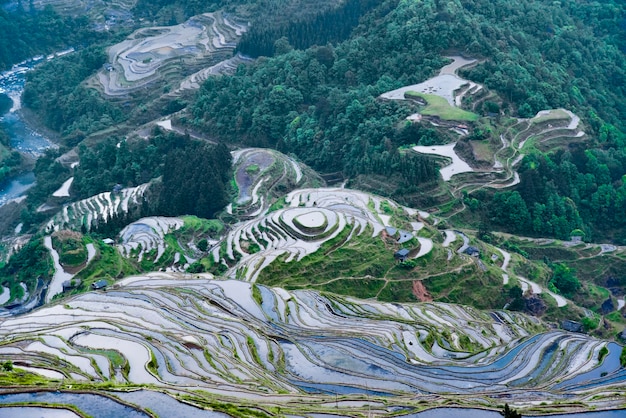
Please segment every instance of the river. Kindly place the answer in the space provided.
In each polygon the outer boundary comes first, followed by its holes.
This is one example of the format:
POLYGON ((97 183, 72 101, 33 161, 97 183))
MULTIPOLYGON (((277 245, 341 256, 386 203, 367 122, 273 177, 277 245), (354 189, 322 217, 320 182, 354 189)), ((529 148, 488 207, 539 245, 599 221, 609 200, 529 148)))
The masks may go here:
MULTIPOLYGON (((17 64, 10 70, 0 73, 0 93, 4 93, 12 99, 13 105, 11 109, 0 117, 0 128, 6 131, 10 138, 10 144, 12 148, 33 158, 39 157, 47 149, 56 145, 47 138, 33 130, 24 120, 19 111, 21 107, 21 95, 24 88, 25 74, 37 64, 43 61, 44 57, 37 57, 30 60, 17 64)), ((36 182, 33 171, 20 174, 7 180, 0 184, 0 207, 8 201, 22 196, 36 182)))

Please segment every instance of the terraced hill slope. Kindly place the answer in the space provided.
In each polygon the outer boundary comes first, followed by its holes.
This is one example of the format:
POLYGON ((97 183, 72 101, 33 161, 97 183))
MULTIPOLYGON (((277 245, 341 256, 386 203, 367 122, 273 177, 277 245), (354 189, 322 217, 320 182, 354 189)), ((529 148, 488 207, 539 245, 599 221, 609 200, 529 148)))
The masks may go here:
POLYGON ((180 25, 144 28, 136 31, 124 41, 108 48, 108 64, 98 73, 97 77, 100 87, 107 96, 125 96, 142 89, 148 84, 158 82, 181 83, 178 91, 196 87, 210 75, 229 71, 245 59, 241 58, 230 58, 238 40, 246 30, 247 26, 239 23, 231 17, 218 12, 195 16, 180 25))
MULTIPOLYGON (((141 383, 191 394, 199 388, 226 399, 256 399, 266 406, 277 404, 290 411, 327 410, 323 405, 300 402, 301 390, 350 399, 349 393, 365 393, 372 399, 384 397, 394 405, 411 405, 415 393, 430 394, 433 400, 453 398, 460 402, 480 400, 489 405, 504 392, 520 403, 540 400, 547 403, 577 400, 611 401, 611 389, 624 384, 626 373, 619 365, 619 346, 560 331, 544 331, 544 325, 532 318, 503 311, 487 313, 455 305, 435 304, 389 304, 332 296, 306 291, 289 292, 238 281, 221 281, 206 275, 191 279, 169 272, 123 279, 111 291, 78 296, 18 318, 5 319, 0 330, 6 343, 0 348, 0 354, 42 373, 58 372, 64 379, 141 383), (608 347, 608 355, 601 364, 597 359, 600 349, 608 347)), ((204 398, 199 391, 193 397, 204 398)))

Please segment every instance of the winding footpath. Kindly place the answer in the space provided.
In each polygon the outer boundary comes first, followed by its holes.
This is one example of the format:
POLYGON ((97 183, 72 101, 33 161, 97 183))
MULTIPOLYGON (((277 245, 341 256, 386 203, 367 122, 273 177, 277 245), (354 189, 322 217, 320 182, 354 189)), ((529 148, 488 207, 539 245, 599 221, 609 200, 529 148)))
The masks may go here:
MULTIPOLYGON (((566 306, 568 302, 565 298, 550 291, 541 287, 541 286, 534 282, 521 276, 517 275, 517 278, 520 282, 522 290, 525 293, 528 289, 532 290, 533 294, 540 294, 544 292, 548 294, 555 299, 558 307, 562 307, 566 306)), ((509 283, 509 274, 507 270, 511 257, 510 253, 500 248, 496 247, 501 253, 503 257, 503 263, 501 267, 503 274, 503 284, 506 285, 509 283)))

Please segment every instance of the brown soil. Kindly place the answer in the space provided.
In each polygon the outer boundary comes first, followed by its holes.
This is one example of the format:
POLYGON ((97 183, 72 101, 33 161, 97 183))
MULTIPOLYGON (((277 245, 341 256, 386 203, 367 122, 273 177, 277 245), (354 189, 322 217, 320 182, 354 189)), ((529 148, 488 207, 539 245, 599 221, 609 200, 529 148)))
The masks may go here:
POLYGON ((412 286, 412 292, 413 294, 419 301, 424 302, 429 302, 433 301, 433 299, 423 284, 422 281, 416 280, 414 280, 412 286))

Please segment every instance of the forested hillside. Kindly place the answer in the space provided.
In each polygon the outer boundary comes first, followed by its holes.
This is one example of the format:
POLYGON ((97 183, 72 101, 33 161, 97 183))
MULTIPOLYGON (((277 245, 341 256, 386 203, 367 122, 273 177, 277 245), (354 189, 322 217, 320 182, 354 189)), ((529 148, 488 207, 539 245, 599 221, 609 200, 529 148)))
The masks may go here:
MULTIPOLYGON (((9 68, 14 64, 39 54, 49 53, 70 46, 77 47, 91 43, 104 36, 93 31, 87 18, 79 18, 63 17, 51 8, 47 7, 42 11, 26 10, 20 6, 15 10, 9 12, 0 7, 0 71, 9 68)), ((0 5, 7 2, 3 0, 0 5)))
POLYGON ((409 107, 377 101, 378 95, 392 88, 424 80, 443 64, 442 53, 455 50, 483 60, 463 74, 470 79, 481 82, 498 93, 501 99, 500 107, 505 114, 528 117, 543 109, 563 107, 580 114, 590 137, 589 150, 571 149, 557 155, 530 156, 524 161, 519 196, 529 211, 515 220, 497 214, 508 211, 509 191, 501 195, 477 194, 490 227, 564 237, 574 227, 585 227, 589 234, 607 235, 606 226, 623 227, 623 220, 618 218, 624 207, 625 130, 626 61, 624 55, 625 6, 618 1, 582 2, 460 0, 453 2, 429 0, 421 2, 387 1, 364 17, 350 39, 342 43, 289 51, 289 43, 298 44, 308 29, 293 27, 294 34, 275 43, 283 53, 241 70, 236 76, 208 80, 191 108, 191 124, 231 142, 267 146, 294 153, 317 169, 326 172, 341 170, 349 177, 359 173, 399 174, 405 182, 414 185, 432 179, 434 175, 426 162, 417 162, 415 171, 404 171, 403 156, 397 154, 399 146, 412 143, 431 143, 432 136, 419 131, 409 134, 406 127, 397 123, 410 113, 409 107), (563 176, 552 166, 562 165, 569 175, 563 176), (551 178, 557 179, 561 186, 551 187, 551 178))

